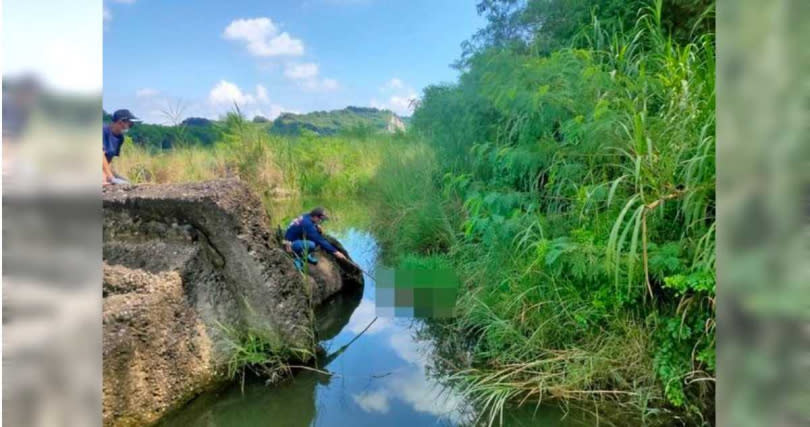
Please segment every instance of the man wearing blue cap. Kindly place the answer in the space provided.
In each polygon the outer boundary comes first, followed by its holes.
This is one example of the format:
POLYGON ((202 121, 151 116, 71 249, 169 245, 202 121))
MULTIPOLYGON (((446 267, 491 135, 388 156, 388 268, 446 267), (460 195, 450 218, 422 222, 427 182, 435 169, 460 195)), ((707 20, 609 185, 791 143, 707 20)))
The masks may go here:
POLYGON ((124 136, 131 127, 139 120, 128 109, 122 109, 114 112, 111 123, 103 126, 103 185, 116 184, 128 184, 129 182, 124 178, 114 173, 111 165, 113 158, 120 155, 120 150, 124 140, 124 136))
POLYGON ((313 253, 318 247, 337 258, 347 261, 346 256, 330 243, 323 235, 319 224, 328 218, 325 211, 322 207, 318 207, 307 213, 303 214, 292 221, 289 225, 285 234, 285 244, 295 255, 294 261, 297 269, 302 271, 304 258, 309 262, 313 264, 317 264, 317 258, 315 258, 313 253))

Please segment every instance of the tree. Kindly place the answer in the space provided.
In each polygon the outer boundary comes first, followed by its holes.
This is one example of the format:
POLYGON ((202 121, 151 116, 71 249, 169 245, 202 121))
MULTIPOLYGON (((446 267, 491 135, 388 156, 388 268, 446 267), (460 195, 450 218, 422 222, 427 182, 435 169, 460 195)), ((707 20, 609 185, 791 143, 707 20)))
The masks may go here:
POLYGON ((488 24, 473 35, 471 39, 462 43, 462 57, 453 65, 460 69, 468 68, 470 57, 489 48, 507 48, 519 53, 531 53, 546 55, 560 48, 574 44, 577 35, 591 23, 594 15, 603 27, 632 28, 640 13, 660 1, 662 10, 662 25, 677 43, 686 43, 693 32, 700 34, 714 31, 714 0, 484 0, 480 0, 477 6, 478 13, 487 18, 488 24))

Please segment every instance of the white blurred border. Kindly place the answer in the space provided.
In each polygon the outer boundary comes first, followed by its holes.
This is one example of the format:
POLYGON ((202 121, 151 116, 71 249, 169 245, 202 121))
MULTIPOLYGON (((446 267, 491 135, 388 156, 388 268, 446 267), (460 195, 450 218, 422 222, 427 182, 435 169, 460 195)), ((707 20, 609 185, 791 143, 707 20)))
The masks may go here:
POLYGON ((67 94, 90 96, 100 95, 102 87, 102 73, 103 5, 101 0, 73 0, 67 1, 45 0, 3 0, 3 73, 7 78, 35 72, 48 89, 67 94))
POLYGON ((2 421, 6 426, 101 426, 101 252, 100 151, 102 68, 103 7, 102 0, 6 0, 2 2, 3 142, 2 205, 2 371, 2 421))

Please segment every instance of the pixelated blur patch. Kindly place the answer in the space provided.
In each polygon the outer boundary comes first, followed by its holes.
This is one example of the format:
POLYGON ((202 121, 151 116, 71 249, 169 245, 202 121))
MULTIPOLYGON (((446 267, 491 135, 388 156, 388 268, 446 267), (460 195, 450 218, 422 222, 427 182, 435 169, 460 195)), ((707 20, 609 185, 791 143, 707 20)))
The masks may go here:
POLYGON ((376 302, 378 314, 388 317, 435 318, 447 318, 452 316, 454 306, 457 298, 459 281, 450 264, 443 258, 434 256, 430 257, 411 256, 402 260, 396 268, 378 268, 376 272, 376 302))

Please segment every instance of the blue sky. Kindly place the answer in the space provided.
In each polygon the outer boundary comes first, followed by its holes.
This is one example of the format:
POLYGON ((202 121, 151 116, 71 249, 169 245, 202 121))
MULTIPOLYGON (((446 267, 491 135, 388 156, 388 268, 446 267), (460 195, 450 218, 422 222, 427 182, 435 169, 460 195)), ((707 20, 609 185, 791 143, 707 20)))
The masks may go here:
POLYGON ((485 24, 476 13, 474 0, 410 1, 377 0, 225 1, 104 0, 104 108, 108 111, 127 107, 147 122, 162 123, 171 121, 163 111, 181 109, 182 116, 200 116, 214 118, 229 110, 235 100, 249 117, 258 114, 273 118, 283 111, 301 112, 336 109, 351 105, 387 108, 408 116, 408 99, 419 95, 424 87, 431 84, 456 81, 457 72, 448 66, 461 55, 460 44, 485 24))

